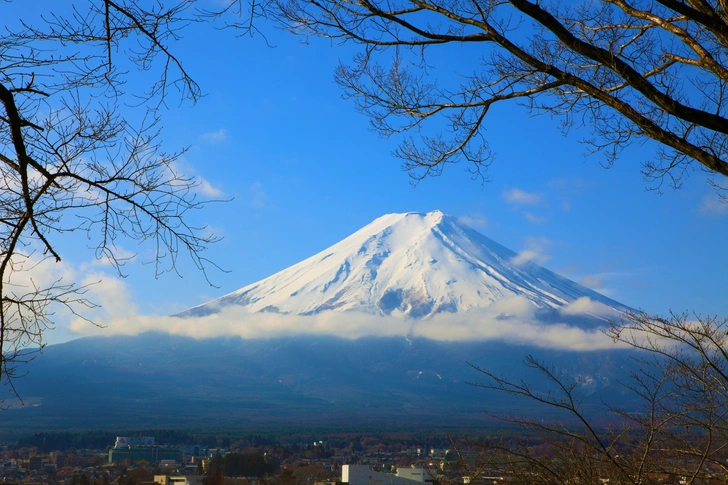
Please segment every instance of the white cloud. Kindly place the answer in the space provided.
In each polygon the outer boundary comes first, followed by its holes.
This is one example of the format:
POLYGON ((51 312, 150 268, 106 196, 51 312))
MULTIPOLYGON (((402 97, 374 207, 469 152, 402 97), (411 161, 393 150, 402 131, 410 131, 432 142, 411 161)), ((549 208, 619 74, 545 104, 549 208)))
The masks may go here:
POLYGON ((514 187, 513 189, 507 190, 502 193, 506 201, 514 205, 537 205, 541 203, 543 198, 541 194, 528 192, 514 187))
POLYGON ((229 134, 227 129, 222 128, 216 131, 208 132, 201 134, 199 138, 203 141, 210 143, 215 144, 221 143, 229 139, 229 134))
POLYGON ((723 200, 715 194, 709 194, 704 196, 701 202, 700 211, 704 214, 719 215, 728 214, 728 200, 725 201, 723 200))
POLYGON ((211 184, 209 181, 198 175, 197 174, 196 179, 198 184, 196 188, 197 192, 203 195, 210 197, 220 197, 224 196, 224 192, 211 184))
POLYGON ((83 318, 73 318, 70 323, 70 329, 75 332, 80 322, 96 327, 103 328, 106 322, 114 319, 125 318, 135 318, 138 313, 138 308, 134 301, 129 287, 125 281, 120 278, 110 276, 103 273, 88 273, 81 281, 81 285, 86 285, 89 289, 87 298, 96 306, 83 314, 83 318))
POLYGON ((582 297, 559 309, 559 311, 565 315, 582 315, 584 314, 601 316, 616 315, 616 312, 611 308, 599 302, 592 300, 587 297, 582 297))
POLYGON ((37 308, 53 322, 47 327, 37 327, 31 322, 26 322, 27 329, 35 335, 23 340, 28 344, 52 343, 79 336, 68 332, 73 321, 84 318, 96 322, 124 315, 133 315, 137 313, 137 308, 130 295, 129 288, 124 280, 104 273, 95 261, 76 265, 64 260, 57 262, 52 258, 39 257, 40 251, 28 257, 17 255, 13 258, 13 271, 6 275, 6 296, 13 296, 18 299, 33 298, 35 292, 50 299, 49 304, 46 308, 37 308))
POLYGON ((517 266, 520 266, 530 261, 537 264, 542 265, 549 261, 552 257, 547 252, 551 245, 551 241, 546 238, 528 238, 527 241, 526 247, 511 259, 511 263, 517 266))
POLYGON ((74 280, 74 272, 72 267, 64 262, 56 263, 53 258, 40 256, 42 252, 38 251, 27 256, 16 253, 12 258, 10 269, 5 275, 6 291, 10 291, 16 295, 21 295, 32 291, 36 288, 46 288, 56 284, 67 284, 74 280))
POLYGON ((500 340, 514 343, 532 345, 543 348, 570 350, 583 350, 614 349, 619 347, 599 329, 587 330, 561 323, 543 324, 535 320, 511 319, 490 319, 482 317, 477 321, 478 316, 472 315, 469 321, 458 320, 450 324, 449 328, 445 329, 434 320, 426 322, 420 332, 420 336, 438 340, 451 341, 500 340))
POLYGON ((481 229, 486 227, 488 222, 484 215, 477 213, 470 213, 472 214, 465 215, 458 218, 459 221, 466 225, 473 227, 481 228, 481 229))
POLYGON ((303 335, 327 335, 350 339, 373 336, 379 337, 398 336, 419 337, 442 341, 500 340, 548 348, 581 350, 615 348, 615 344, 598 329, 584 329, 561 323, 544 324, 537 319, 535 306, 524 297, 514 297, 497 303, 482 311, 459 314, 439 314, 429 319, 417 321, 352 312, 325 312, 310 316, 288 315, 273 313, 249 313, 240 307, 225 307, 218 313, 206 316, 185 318, 133 315, 125 308, 119 308, 120 314, 114 318, 103 322, 106 328, 98 328, 82 320, 75 321, 72 328, 78 333, 109 335, 113 334, 134 335, 148 331, 158 331, 195 338, 208 338, 228 336, 235 336, 247 339, 265 339, 303 335))
POLYGON ((190 162, 183 158, 179 158, 172 163, 171 166, 172 170, 182 176, 190 177, 194 177, 196 183, 195 190, 198 193, 207 197, 215 198, 219 198, 225 195, 223 191, 215 186, 200 174, 190 162))
POLYGON ((158 331, 195 338, 209 338, 225 336, 236 336, 248 339, 262 339, 303 335, 331 335, 349 339, 355 339, 366 336, 387 336, 406 335, 411 325, 406 321, 393 318, 384 318, 358 313, 348 313, 326 312, 313 316, 286 315, 271 313, 248 313, 240 307, 228 307, 217 313, 202 317, 179 318, 175 317, 139 316, 116 318, 108 322, 108 328, 100 332, 82 321, 77 321, 73 330, 82 333, 92 333, 133 335, 147 331, 158 331))

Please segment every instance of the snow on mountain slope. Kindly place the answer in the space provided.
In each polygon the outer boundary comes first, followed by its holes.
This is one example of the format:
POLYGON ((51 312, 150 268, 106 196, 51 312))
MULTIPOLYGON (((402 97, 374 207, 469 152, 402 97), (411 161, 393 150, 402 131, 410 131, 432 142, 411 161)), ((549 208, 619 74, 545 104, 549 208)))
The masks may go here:
POLYGON ((230 305, 243 306, 248 312, 271 312, 302 315, 311 315, 326 311, 355 311, 369 314, 424 318, 443 312, 457 313, 485 308, 498 301, 517 296, 524 297, 539 309, 559 309, 583 297, 622 311, 625 306, 531 262, 514 264, 515 253, 438 210, 427 213, 389 214, 381 217, 335 245, 289 268, 220 298, 178 314, 182 317, 208 315, 230 305))

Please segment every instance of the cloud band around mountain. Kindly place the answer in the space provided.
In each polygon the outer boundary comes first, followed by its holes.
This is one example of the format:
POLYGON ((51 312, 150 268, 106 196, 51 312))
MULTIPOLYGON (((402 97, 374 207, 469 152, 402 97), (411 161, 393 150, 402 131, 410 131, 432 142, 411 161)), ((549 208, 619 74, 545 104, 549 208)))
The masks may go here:
MULTIPOLYGON (((218 312, 203 316, 169 317, 134 315, 117 316, 103 322, 104 328, 99 329, 87 321, 79 319, 71 323, 71 330, 86 335, 134 335, 150 331, 162 332, 195 338, 236 337, 247 339, 266 339, 309 335, 318 336, 333 336, 346 339, 356 339, 366 337, 393 337, 402 336, 452 342, 498 340, 547 348, 570 350, 591 350, 616 348, 613 342, 603 334, 599 328, 581 328, 575 325, 556 321, 544 321, 537 308, 524 298, 516 297, 495 303, 485 311, 476 311, 453 314, 443 313, 421 320, 373 315, 357 312, 323 312, 313 315, 296 315, 265 312, 251 313, 239 307, 222 307, 218 312)), ((583 300, 577 304, 580 310, 603 310, 602 306, 583 300)), ((567 309, 563 315, 574 315, 567 309)))

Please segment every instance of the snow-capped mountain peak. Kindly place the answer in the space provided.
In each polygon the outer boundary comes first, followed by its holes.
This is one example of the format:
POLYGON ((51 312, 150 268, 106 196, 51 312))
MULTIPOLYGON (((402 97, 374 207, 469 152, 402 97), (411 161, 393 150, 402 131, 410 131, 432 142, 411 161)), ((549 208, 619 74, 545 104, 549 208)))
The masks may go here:
POLYGON ((189 316, 209 314, 229 305, 243 306, 248 312, 272 312, 303 315, 309 315, 327 311, 354 311, 377 315, 425 318, 441 312, 459 312, 484 308, 498 301, 517 296, 526 297, 535 307, 543 309, 559 309, 584 296, 613 308, 624 309, 622 305, 531 262, 516 264, 516 253, 475 231, 454 218, 437 210, 426 213, 405 213, 384 215, 338 243, 305 260, 271 276, 206 304, 191 309, 178 316, 189 316))

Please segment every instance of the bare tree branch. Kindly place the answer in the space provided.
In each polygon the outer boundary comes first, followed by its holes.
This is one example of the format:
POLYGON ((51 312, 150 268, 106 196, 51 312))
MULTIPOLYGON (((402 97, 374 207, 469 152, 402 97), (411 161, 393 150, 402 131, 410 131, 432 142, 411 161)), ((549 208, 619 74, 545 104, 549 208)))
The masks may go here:
POLYGON ((297 35, 318 36, 361 44, 364 51, 355 57, 352 67, 339 67, 335 79, 371 120, 374 128, 387 137, 417 130, 417 136, 406 136, 396 154, 415 179, 439 174, 447 164, 466 160, 480 175, 493 160, 484 135, 484 106, 497 103, 520 102, 533 112, 562 116, 566 127, 578 123, 591 128, 594 135, 585 142, 606 157, 606 166, 611 166, 628 145, 650 139, 665 147, 642 166, 646 179, 678 187, 694 165, 710 173, 728 176, 728 123, 725 94, 728 77, 728 26, 722 3, 706 0, 685 2, 636 0, 608 0, 593 2, 458 0, 398 0, 383 2, 372 0, 271 0, 264 4, 264 14, 297 35), (474 44, 482 45, 483 56, 457 72, 464 82, 447 86, 426 69, 431 49, 442 50, 447 45, 474 44), (449 133, 431 133, 428 127, 445 120, 449 133))
POLYGON ((19 27, 5 29, 0 35, 0 312, 0 380, 13 388, 13 379, 21 375, 17 366, 43 348, 43 332, 53 328, 56 311, 63 309, 83 318, 83 311, 95 305, 84 296, 88 288, 61 279, 41 286, 30 277, 43 261, 61 262, 60 244, 64 234, 85 231, 95 257, 108 259, 120 274, 126 259, 119 248, 122 240, 152 245, 156 275, 177 270, 178 257, 185 252, 204 275, 215 265, 204 256, 206 247, 217 240, 206 228, 193 225, 189 218, 209 201, 198 199, 195 179, 179 173, 175 163, 182 152, 165 153, 160 150, 159 107, 168 101, 171 88, 176 88, 178 101, 199 99, 200 89, 172 49, 181 29, 202 19, 192 0, 178 0, 168 4, 131 0, 88 0, 84 6, 71 6, 65 15, 49 12, 35 20, 19 19, 19 27), (124 93, 129 65, 158 74, 145 91, 124 93), (121 104, 135 104, 144 121, 133 125, 117 107, 121 104))

